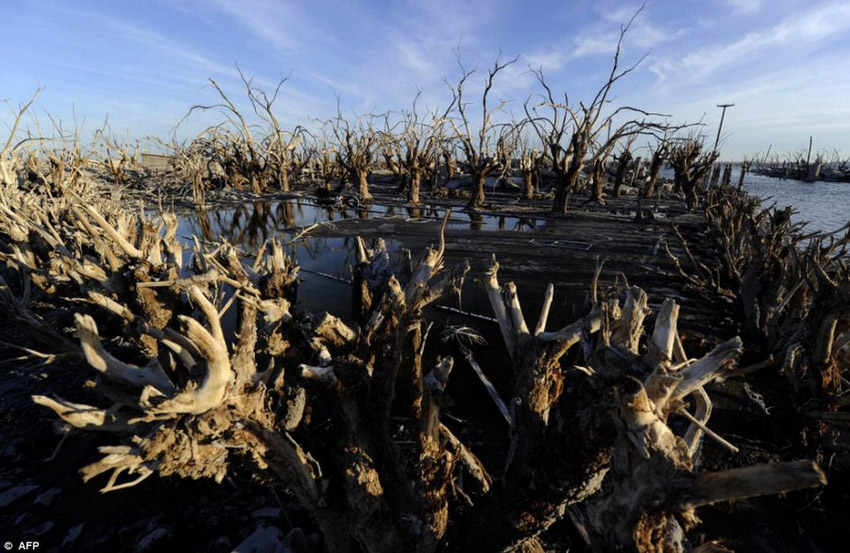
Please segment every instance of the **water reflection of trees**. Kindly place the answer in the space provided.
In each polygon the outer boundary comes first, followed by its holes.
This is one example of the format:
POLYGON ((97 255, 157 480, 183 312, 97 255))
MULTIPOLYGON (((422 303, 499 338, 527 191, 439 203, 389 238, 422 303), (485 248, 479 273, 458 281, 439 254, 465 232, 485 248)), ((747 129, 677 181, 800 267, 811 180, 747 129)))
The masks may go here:
POLYGON ((470 226, 471 230, 476 231, 480 231, 482 230, 484 218, 482 214, 473 212, 469 212, 468 215, 470 219, 470 226))
POLYGON ((201 236, 208 241, 224 239, 251 249, 256 248, 280 231, 296 229, 299 221, 316 222, 333 219, 334 210, 321 208, 298 201, 292 202, 278 202, 256 201, 216 210, 198 210, 189 220, 189 225, 193 232, 201 236))
POLYGON ((304 263, 308 259, 312 261, 320 261, 335 252, 343 253, 343 258, 331 268, 325 268, 324 272, 343 278, 351 278, 351 269, 356 262, 356 238, 350 237, 329 238, 325 237, 311 237, 298 244, 297 258, 302 268, 310 272, 312 263, 304 263))
MULTIPOLYGON (((264 242, 283 231, 291 231, 303 226, 321 222, 355 218, 360 219, 371 219, 375 214, 370 210, 344 206, 318 206, 305 200, 271 202, 261 201, 240 204, 222 209, 199 209, 187 222, 192 232, 207 241, 223 239, 251 250, 257 248, 264 242)), ((468 214, 471 230, 481 231, 494 225, 500 230, 526 231, 536 229, 538 221, 534 218, 494 217, 472 212, 468 214)), ((430 205, 426 206, 387 206, 385 212, 379 215, 385 217, 406 216, 411 219, 442 219, 445 209, 430 205)))

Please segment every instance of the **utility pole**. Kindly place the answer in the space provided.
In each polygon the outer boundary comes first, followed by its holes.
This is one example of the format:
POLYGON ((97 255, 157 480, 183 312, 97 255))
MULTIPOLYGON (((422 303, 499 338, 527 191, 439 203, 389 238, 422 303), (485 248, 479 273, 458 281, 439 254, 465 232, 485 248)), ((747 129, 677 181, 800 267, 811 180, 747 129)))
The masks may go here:
POLYGON ((726 108, 736 105, 732 103, 727 103, 725 104, 719 104, 716 106, 722 108, 721 120, 719 125, 716 139, 713 151, 717 151, 718 146, 725 114, 726 108))

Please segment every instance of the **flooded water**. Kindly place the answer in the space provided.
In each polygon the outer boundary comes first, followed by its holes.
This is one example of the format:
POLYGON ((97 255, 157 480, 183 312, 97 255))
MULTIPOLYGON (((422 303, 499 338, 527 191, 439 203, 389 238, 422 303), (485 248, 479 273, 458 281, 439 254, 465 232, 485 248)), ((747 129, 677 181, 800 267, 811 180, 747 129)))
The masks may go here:
MULTIPOLYGON (((435 208, 408 208, 374 205, 366 209, 324 206, 307 199, 294 199, 283 201, 260 201, 196 212, 185 212, 179 222, 178 235, 188 243, 193 235, 210 243, 222 239, 243 248, 249 257, 266 240, 276 237, 289 247, 302 271, 298 294, 298 308, 317 313, 328 311, 348 321, 351 316, 351 292, 349 283, 356 252, 356 237, 343 229, 337 235, 309 236, 291 243, 294 238, 313 225, 356 219, 386 220, 390 222, 415 224, 442 221, 446 210, 435 208)), ((478 213, 452 213, 448 223, 448 230, 501 231, 526 232, 545 225, 544 221, 538 219, 486 215, 478 213)), ((443 305, 488 317, 490 313, 489 303, 479 283, 468 278, 461 293, 462 303, 456 298, 444 298, 443 305)), ((536 308, 545 283, 525 283, 523 294, 531 307, 536 308)), ((410 245, 392 238, 391 231, 383 237, 388 250, 393 257, 406 248, 413 250, 410 245)), ((470 318, 444 310, 441 319, 452 319, 451 324, 468 323, 470 318)), ((562 313, 572 317, 573 309, 563 309, 562 313)), ((556 314, 552 319, 553 324, 561 323, 556 314)), ((586 244, 574 244, 575 248, 586 248, 586 244)), ((420 251, 410 251, 416 260, 420 251)))
MULTIPOLYGON (((373 205, 366 209, 347 206, 329 206, 317 204, 311 199, 302 198, 275 202, 260 201, 186 214, 181 220, 178 234, 188 240, 192 235, 211 242, 223 238, 245 249, 249 254, 272 236, 276 236, 286 243, 312 225, 352 219, 383 219, 414 224, 442 220, 446 212, 439 208, 416 208, 373 205)), ((330 310, 346 319, 350 313, 348 281, 354 261, 355 240, 342 231, 338 236, 313 237, 298 241, 293 252, 305 276, 301 288, 299 306, 312 311, 330 310)), ((809 222, 807 231, 834 231, 850 221, 850 184, 836 183, 810 183, 794 180, 784 180, 749 174, 745 181, 745 190, 763 199, 765 205, 791 206, 797 211, 796 220, 809 222)), ((528 232, 547 227, 546 220, 530 217, 507 217, 475 213, 455 212, 449 220, 449 230, 498 231, 528 232)), ((478 289, 464 290, 467 305, 489 314, 487 300, 478 289)), ((387 240, 388 249, 394 253, 406 246, 402 242, 387 240)), ((737 171, 733 173, 732 182, 738 182, 737 171)), ((538 296, 538 290, 533 289, 532 296, 538 296)))
MULTIPOLYGON (((392 218, 414 222, 441 221, 446 214, 443 208, 425 207, 420 208, 385 206, 373 204, 367 209, 319 205, 308 199, 295 199, 285 201, 260 201, 211 210, 197 212, 183 218, 178 233, 183 236, 195 235, 209 241, 224 237, 232 243, 255 249, 275 233, 305 228, 314 224, 353 219, 369 219, 392 218)), ((534 217, 491 216, 479 213, 454 213, 447 224, 450 229, 468 229, 482 231, 528 231, 536 229, 540 221, 534 217)))
MULTIPOLYGON (((827 232, 839 229, 850 221, 850 183, 824 182, 811 183, 790 179, 780 179, 750 174, 745 177, 744 189, 751 194, 763 199, 765 205, 775 204, 780 208, 790 206, 797 211, 795 220, 809 222, 805 230, 809 232, 818 231, 827 232)), ((733 176, 732 182, 737 182, 737 176, 733 176)))
MULTIPOLYGON (((850 183, 824 182, 811 183, 793 179, 780 179, 749 173, 745 178, 744 189, 752 195, 762 199, 765 207, 775 204, 779 208, 790 206, 797 212, 794 221, 808 222, 805 232, 829 232, 840 228, 850 221, 850 183)), ((733 166, 731 181, 736 186, 740 175, 740 166, 733 166)), ((661 177, 673 179, 673 173, 671 169, 666 168, 661 171, 661 177)))
MULTIPOLYGON (((327 311, 347 321, 351 321, 351 270, 356 261, 356 239, 341 228, 338 236, 306 236, 292 243, 292 239, 311 225, 355 218, 366 219, 394 219, 412 224, 443 220, 444 209, 411 209, 373 205, 367 210, 328 208, 303 199, 285 201, 256 202, 200 212, 187 212, 180 220, 178 234, 189 242, 193 234, 209 242, 224 239, 241 247, 250 255, 266 240, 276 235, 287 246, 301 268, 297 307, 317 314, 327 311)), ((435 323, 428 342, 425 358, 432 359, 439 353, 446 354, 446 346, 440 344, 440 335, 447 325, 474 326, 491 346, 475 353, 479 362, 488 367, 489 376, 500 389, 508 384, 509 367, 504 363, 505 353, 499 346, 501 339, 496 324, 445 309, 428 307, 427 318, 435 323)), ((466 419, 475 415, 481 410, 488 416, 471 427, 468 432, 497 435, 503 431, 498 413, 472 371, 466 367, 453 373, 449 391, 465 395, 464 405, 453 407, 454 416, 466 419)), ((535 220, 461 213, 451 215, 449 228, 497 232, 501 230, 529 231, 539 223, 535 220)), ((491 316, 489 302, 479 282, 469 277, 463 285, 462 304, 454 294, 444 297, 439 303, 450 308, 456 308, 485 317, 491 316)), ((396 256, 410 244, 386 234, 384 240, 391 256, 396 256)), ((538 304, 543 293, 528 284, 523 291, 531 297, 522 298, 534 309, 539 308, 529 301, 533 296, 538 304)), ((236 331, 235 311, 231 310, 221 319, 226 331, 236 331)), ((561 322, 561 317, 575 317, 573 309, 566 308, 553 312, 552 327, 561 322)), ((562 293, 555 304, 575 301, 562 293)), ((415 260, 419 251, 411 251, 415 260)))
MULTIPOLYGON (((446 210, 434 208, 413 208, 372 205, 367 209, 345 206, 324 206, 303 198, 284 201, 254 202, 197 212, 185 212, 177 233, 189 243, 193 235, 210 242, 225 239, 245 250, 249 257, 266 240, 276 237, 289 246, 301 269, 297 308, 316 313, 328 311, 346 320, 351 320, 351 268, 356 262, 356 242, 349 223, 339 222, 351 219, 386 220, 387 231, 382 235, 392 256, 409 247, 414 258, 419 255, 423 236, 436 230, 435 222, 443 219, 446 210), (313 225, 338 222, 339 231, 327 230, 319 235, 309 234, 294 242, 294 238, 313 225), (411 245, 410 225, 432 222, 427 232, 412 232, 420 239, 411 245), (407 223, 408 232, 396 235, 397 223, 407 223)), ((747 191, 780 207, 791 205, 798 211, 797 219, 811 221, 809 230, 827 231, 839 228, 850 218, 850 185, 831 183, 808 183, 749 175, 744 183, 747 191)), ((523 218, 454 212, 448 223, 450 231, 535 233, 521 242, 539 246, 538 242, 551 246, 552 256, 569 257, 571 253, 586 252, 597 238, 582 235, 583 242, 566 240, 560 230, 546 233, 552 221, 530 217, 523 218)), ((426 352, 428 359, 447 352, 438 339, 446 325, 473 326, 487 340, 488 346, 475 348, 475 356, 499 389, 506 391, 511 374, 497 326, 481 319, 434 307, 428 309, 427 318, 435 323, 426 352)), ((467 420, 481 419, 465 428, 466 433, 500 437, 504 429, 495 407, 471 370, 462 361, 450 380, 450 394, 465 397, 451 410, 454 417, 467 420)), ((535 323, 546 282, 558 282, 561 276, 547 261, 543 271, 527 271, 518 280, 520 299, 530 324, 535 323)), ((480 282, 471 274, 463 286, 461 303, 456 296, 445 297, 438 303, 486 318, 492 316, 489 302, 480 282)), ((561 288, 557 290, 549 325, 551 330, 576 320, 584 310, 587 292, 561 288)), ((235 331, 235 313, 232 309, 223 319, 224 325, 235 331)), ((634 212, 611 212, 631 218, 634 212)), ((446 257, 459 257, 449 247, 446 257)), ((666 213, 658 212, 655 219, 663 219, 666 213)), ((561 266, 560 270, 571 274, 572 269, 561 266)), ((446 259, 449 266, 458 260, 446 259)))
MULTIPOLYGON (((387 231, 383 235, 391 253, 410 248, 415 259, 422 247, 421 243, 412 246, 394 238, 395 223, 414 225, 443 220, 445 209, 429 207, 418 208, 371 205, 367 209, 343 205, 330 206, 318 204, 312 198, 298 198, 284 201, 258 201, 184 214, 177 233, 188 241, 194 235, 210 243, 223 238, 244 249, 249 254, 274 235, 286 244, 312 225, 338 222, 353 219, 387 220, 387 231)), ((350 316, 350 290, 348 284, 355 259, 355 239, 350 230, 331 231, 297 241, 291 250, 302 270, 298 307, 314 312, 329 311, 347 320, 350 316)), ((745 181, 745 190, 764 200, 764 205, 791 206, 797 211, 796 220, 810 222, 806 231, 834 231, 850 221, 850 185, 838 183, 809 183, 793 180, 782 180, 750 174, 745 181)), ((564 243, 555 235, 543 235, 551 222, 533 217, 511 217, 454 211, 448 223, 449 231, 508 232, 534 232, 532 242, 544 242, 576 250, 588 249, 591 243, 564 243)), ((447 300, 450 305, 486 316, 490 315, 489 303, 480 285, 470 278, 463 291, 463 305, 447 300)), ((520 290, 523 302, 531 312, 537 309, 545 281, 557 281, 558 275, 547 275, 540 278, 524 278, 520 290)), ((563 298, 560 312, 572 317, 584 298, 563 298)), ((552 325, 571 322, 552 319, 552 325)), ((659 211, 655 219, 663 219, 665 214, 659 211)), ((738 182, 737 174, 733 173, 732 182, 738 182)))
MULTIPOLYGON (((383 235, 391 255, 409 247, 414 258, 418 257, 422 242, 412 246, 404 241, 411 239, 394 236, 395 223, 413 225, 443 220, 445 209, 431 207, 416 208, 373 205, 366 210, 353 206, 325 206, 305 197, 283 201, 260 201, 196 212, 188 212, 181 218, 178 234, 188 241, 194 235, 209 242, 224 239, 244 249, 248 256, 273 235, 286 244, 312 225, 339 222, 351 219, 387 220, 387 231, 383 235)), ((324 232, 319 236, 310 235, 289 246, 302 270, 298 307, 315 313, 329 311, 347 320, 351 313, 349 280, 355 260, 356 241, 350 230, 324 232)), ((850 185, 839 183, 809 183, 793 180, 783 180, 748 174, 744 186, 747 191, 764 200, 764 205, 793 206, 798 221, 809 221, 806 231, 834 231, 850 221, 850 185)), ((499 216, 477 213, 455 212, 450 216, 449 231, 522 232, 536 231, 531 242, 545 242, 575 250, 590 248, 590 244, 559 240, 555 234, 543 236, 550 222, 544 219, 499 216)), ((461 305, 455 298, 444 298, 444 304, 484 316, 490 316, 489 302, 480 284, 470 277, 464 286, 461 305)), ((532 278, 522 278, 520 289, 521 299, 529 314, 538 310, 545 282, 558 280, 558 275, 548 274, 532 278)), ((583 297, 566 297, 559 291, 559 309, 553 310, 552 327, 571 322, 583 303, 583 297)), ((468 324, 474 320, 452 313, 453 324, 468 324)), ((737 174, 733 173, 732 182, 738 182, 737 174)), ((664 213, 657 213, 655 218, 663 218, 664 213)), ((568 252, 559 252, 552 255, 564 255, 568 252)))

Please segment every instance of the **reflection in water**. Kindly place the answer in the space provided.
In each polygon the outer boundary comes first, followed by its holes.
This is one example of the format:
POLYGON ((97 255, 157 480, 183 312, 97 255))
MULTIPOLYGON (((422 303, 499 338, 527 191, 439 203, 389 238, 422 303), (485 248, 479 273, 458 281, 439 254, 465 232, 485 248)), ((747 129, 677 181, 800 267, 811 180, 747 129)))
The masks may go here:
POLYGON ((518 231, 533 230, 536 228, 537 222, 537 218, 518 218, 514 227, 514 230, 518 231))
MULTIPOLYGON (((439 220, 445 215, 445 209, 431 206, 395 208, 373 205, 367 210, 346 207, 320 206, 302 199, 275 202, 254 202, 221 209, 186 213, 181 219, 178 235, 188 240, 191 235, 197 235, 210 242, 224 239, 250 252, 255 251, 268 238, 277 237, 285 243, 303 228, 318 223, 350 218, 371 218, 394 217, 439 220)), ((298 308, 317 313, 328 311, 346 320, 351 316, 351 291, 349 285, 336 279, 350 280, 352 267, 356 262, 356 239, 352 236, 309 236, 298 242, 292 253, 302 270, 298 296, 298 308)), ((467 213, 469 221, 460 214, 451 217, 450 224, 453 230, 492 231, 528 231, 538 227, 538 220, 532 217, 523 218, 467 213)), ((445 303, 475 313, 490 314, 489 302, 483 289, 474 278, 467 278, 462 291, 463 304, 459 305, 456 299, 445 298, 445 303)), ((523 306, 532 311, 538 311, 546 282, 536 279, 527 279, 520 292, 523 306)), ((573 305, 581 305, 582 298, 567 297, 560 291, 557 301, 561 304, 552 314, 551 326, 571 321, 575 315, 573 305)), ((398 239, 388 239, 385 244, 393 257, 403 254, 405 245, 398 239)), ((448 318, 452 324, 467 324, 460 315, 440 312, 439 319, 448 318)), ((498 335, 493 335, 491 343, 498 343, 498 335)), ((412 252, 415 258, 419 252, 412 252)))
MULTIPOLYGON (((186 237, 194 234, 210 242, 222 239, 240 245, 249 250, 258 248, 262 243, 282 232, 293 232, 312 224, 356 218, 366 219, 396 217, 439 220, 445 215, 445 209, 435 206, 401 207, 373 205, 368 209, 339 206, 317 205, 303 198, 284 201, 255 201, 213 210, 201 210, 182 214, 179 235, 186 237)), ((535 230, 539 221, 532 217, 492 216, 470 211, 468 224, 462 218, 453 216, 450 221, 452 229, 465 228, 475 231, 524 231, 535 230)))
MULTIPOLYGON (((357 209, 345 206, 318 205, 304 199, 272 202, 257 201, 215 210, 201 210, 184 214, 179 223, 178 235, 187 240, 194 234, 211 243, 223 239, 250 252, 255 251, 268 239, 276 236, 285 243, 302 229, 314 224, 353 218, 363 219, 393 217, 439 220, 445 216, 445 209, 433 206, 407 207, 402 208, 373 205, 368 209, 357 209)), ((350 270, 355 262, 356 240, 350 236, 328 237, 310 236, 307 240, 298 242, 293 255, 302 268, 302 283, 299 290, 299 306, 315 312, 327 310, 346 319, 350 313, 350 289, 345 283, 322 277, 319 273, 343 279, 350 279, 350 270)), ((458 215, 450 218, 450 225, 454 230, 493 231, 523 231, 536 229, 538 223, 537 219, 467 213, 469 221, 458 215)), ((483 313, 489 312, 489 305, 483 291, 470 278, 463 290, 465 308, 483 313)), ((387 248, 394 256, 402 251, 403 244, 395 240, 387 240, 387 248)), ((529 309, 543 292, 530 290, 529 309)))

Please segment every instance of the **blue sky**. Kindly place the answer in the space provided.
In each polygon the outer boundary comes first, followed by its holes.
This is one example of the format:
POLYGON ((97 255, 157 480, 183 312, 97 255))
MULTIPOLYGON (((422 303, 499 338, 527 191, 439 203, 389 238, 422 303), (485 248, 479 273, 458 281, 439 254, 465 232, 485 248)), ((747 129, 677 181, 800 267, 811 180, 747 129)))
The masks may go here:
MULTIPOLYGON (((43 127, 47 111, 70 124, 74 113, 93 130, 107 114, 114 133, 135 137, 150 135, 166 137, 192 104, 214 102, 215 93, 206 81, 211 76, 236 99, 241 92, 235 62, 261 86, 272 87, 280 77, 289 76, 278 104, 279 116, 291 126, 334 115, 338 97, 346 113, 380 112, 408 107, 418 88, 423 91, 422 106, 445 106, 450 97, 443 79, 456 80, 459 72, 454 56, 458 46, 466 66, 479 68, 470 82, 470 98, 481 88, 483 73, 501 51, 505 58, 520 57, 498 80, 492 97, 510 100, 508 107, 519 117, 524 99, 540 90, 527 67, 542 67, 551 88, 575 101, 590 98, 607 75, 619 28, 641 4, 627 1, 418 0, 414 1, 274 0, 65 1, 1 0, 3 16, 0 20, 0 98, 16 103, 29 97, 37 86, 45 87, 37 105, 43 127)), ((704 133, 713 141, 720 115, 717 102, 735 102, 724 122, 723 158, 732 159, 765 151, 772 143, 774 153, 800 150, 814 134, 815 149, 837 149, 850 157, 850 1, 838 0, 649 0, 626 38, 623 59, 628 64, 649 53, 640 67, 615 87, 615 105, 630 105, 671 115, 674 122, 704 121, 704 133)), ((192 133, 214 120, 214 114, 195 116, 180 131, 192 133)), ((7 123, 10 110, 2 108, 0 119, 7 123)))

